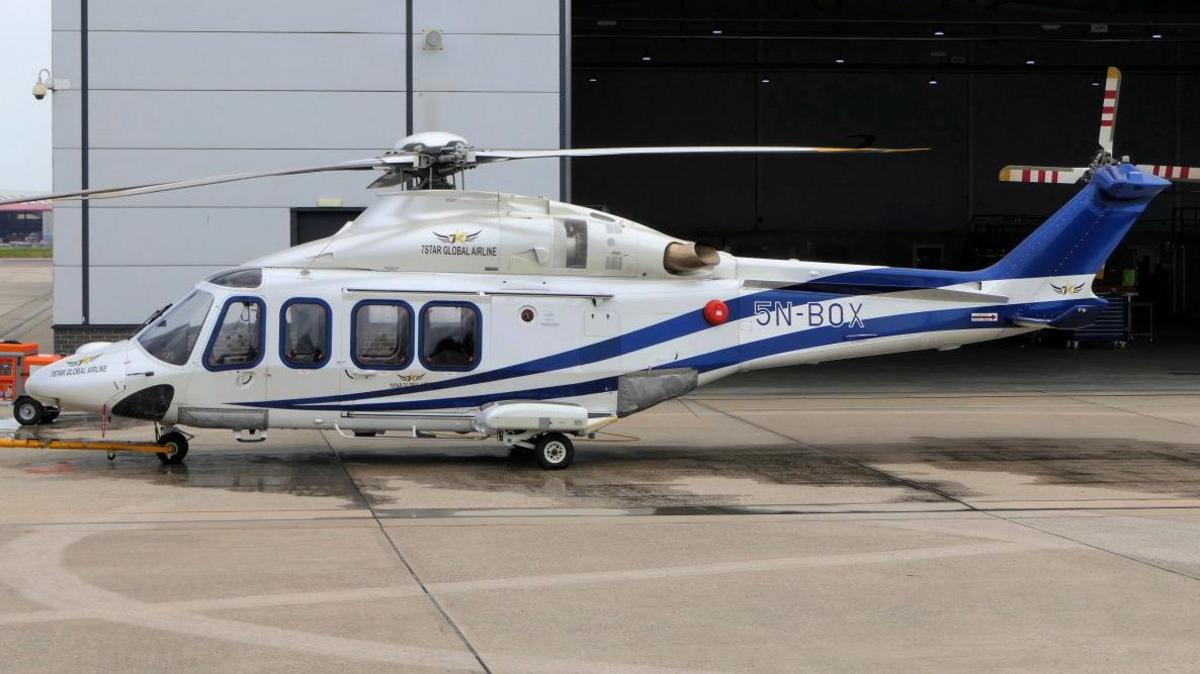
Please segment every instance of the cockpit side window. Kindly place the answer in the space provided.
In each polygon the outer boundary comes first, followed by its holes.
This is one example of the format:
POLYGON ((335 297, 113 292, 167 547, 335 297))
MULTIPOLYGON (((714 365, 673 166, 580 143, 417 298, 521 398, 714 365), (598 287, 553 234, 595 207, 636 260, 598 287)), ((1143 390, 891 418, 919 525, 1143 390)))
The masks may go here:
POLYGON ((321 368, 330 358, 331 327, 330 321, 331 310, 324 301, 313 298, 290 299, 281 308, 280 333, 280 357, 285 365, 295 368, 321 368))
POLYGON ((262 285, 262 268, 246 268, 244 269, 236 269, 219 272, 206 279, 213 284, 227 287, 238 288, 256 288, 262 285))
POLYGON ((422 363, 428 370, 472 370, 479 364, 481 349, 481 322, 478 308, 469 303, 451 302, 432 302, 425 304, 421 311, 420 340, 420 354, 422 363))
POLYGON ((168 311, 150 321, 137 337, 139 344, 152 356, 163 362, 179 366, 185 365, 192 353, 214 300, 212 295, 203 291, 197 290, 192 292, 168 311))
POLYGON ((226 301, 208 344, 204 360, 205 367, 212 371, 253 368, 261 361, 263 356, 264 326, 263 320, 264 308, 262 300, 252 297, 232 297, 226 301))

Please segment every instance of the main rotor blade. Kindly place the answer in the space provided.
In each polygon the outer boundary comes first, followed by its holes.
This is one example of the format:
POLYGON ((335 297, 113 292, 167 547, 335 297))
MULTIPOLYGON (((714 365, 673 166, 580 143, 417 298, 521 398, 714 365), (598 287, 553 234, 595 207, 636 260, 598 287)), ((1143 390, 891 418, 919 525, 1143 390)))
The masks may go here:
POLYGON ((1099 133, 1099 145, 1107 153, 1112 154, 1114 145, 1115 125, 1121 78, 1120 70, 1115 67, 1109 67, 1107 71, 1099 133))
POLYGON ((474 155, 478 164, 518 159, 567 157, 584 157, 638 155, 707 154, 800 154, 823 153, 897 153, 927 151, 928 147, 905 148, 790 146, 651 146, 641 147, 580 148, 535 150, 510 150, 498 149, 476 150, 474 155))
POLYGON ((1010 165, 1002 168, 999 174, 999 180, 1007 182, 1048 183, 1076 183, 1086 174, 1087 168, 1067 167, 1020 166, 1010 165))
POLYGON ((252 172, 222 175, 193 179, 117 187, 101 188, 26 197, 0 201, 0 205, 23 203, 42 200, 105 199, 169 191, 269 177, 299 175, 324 172, 358 170, 389 169, 400 165, 413 163, 415 155, 408 153, 386 155, 379 157, 349 161, 335 164, 262 172, 252 172))

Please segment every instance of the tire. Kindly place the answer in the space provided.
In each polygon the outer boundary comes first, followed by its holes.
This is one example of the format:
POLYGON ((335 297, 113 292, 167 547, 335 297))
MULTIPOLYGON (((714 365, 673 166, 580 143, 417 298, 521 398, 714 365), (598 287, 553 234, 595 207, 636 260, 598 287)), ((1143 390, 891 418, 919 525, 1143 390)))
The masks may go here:
POLYGON ((538 462, 544 470, 559 470, 567 468, 573 462, 574 450, 572 441, 565 435, 558 433, 549 433, 540 437, 537 442, 535 452, 538 462))
POLYGON ((168 451, 155 454, 163 464, 182 464, 188 452, 188 440, 183 434, 176 431, 172 431, 161 435, 156 443, 168 449, 168 451))
POLYGON ((45 412, 44 407, 36 400, 26 396, 21 396, 13 403, 13 415, 20 425, 27 426, 36 425, 42 422, 45 412))

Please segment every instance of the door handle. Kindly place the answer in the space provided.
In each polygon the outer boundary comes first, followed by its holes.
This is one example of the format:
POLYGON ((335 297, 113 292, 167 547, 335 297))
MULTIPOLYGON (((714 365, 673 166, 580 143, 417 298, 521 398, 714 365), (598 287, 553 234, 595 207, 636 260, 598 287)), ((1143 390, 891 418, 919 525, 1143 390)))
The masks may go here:
POLYGON ((350 379, 368 378, 376 376, 379 373, 375 371, 356 369, 346 369, 345 372, 350 379))

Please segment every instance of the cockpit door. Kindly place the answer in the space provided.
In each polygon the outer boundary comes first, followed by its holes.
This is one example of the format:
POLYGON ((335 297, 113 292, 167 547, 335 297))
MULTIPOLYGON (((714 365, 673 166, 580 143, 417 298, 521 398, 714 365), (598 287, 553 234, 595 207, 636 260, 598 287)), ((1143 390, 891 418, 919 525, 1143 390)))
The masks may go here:
MULTIPOLYGON (((198 403, 228 405, 266 401, 268 393, 268 374, 265 356, 268 345, 268 320, 266 303, 260 298, 251 296, 236 296, 225 299, 201 357, 201 364, 207 372, 202 376, 195 378, 192 388, 194 400, 198 403)), ((265 410, 263 422, 265 427, 265 410)))

